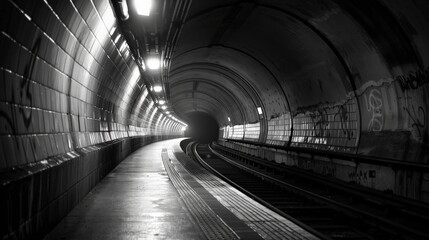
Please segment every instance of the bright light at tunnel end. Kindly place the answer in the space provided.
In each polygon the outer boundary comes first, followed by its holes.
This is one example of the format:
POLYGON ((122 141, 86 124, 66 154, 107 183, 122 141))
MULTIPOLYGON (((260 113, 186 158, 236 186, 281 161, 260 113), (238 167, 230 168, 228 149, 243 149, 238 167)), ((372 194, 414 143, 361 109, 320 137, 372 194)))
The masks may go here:
POLYGON ((140 15, 145 16, 149 16, 152 6, 152 0, 135 0, 134 2, 136 9, 137 13, 140 15))
POLYGON ((187 130, 187 126, 183 126, 182 129, 182 131, 186 131, 187 130))
POLYGON ((157 85, 156 84, 153 88, 153 91, 157 93, 161 92, 163 88, 161 87, 163 86, 157 85))
POLYGON ((146 63, 149 69, 154 70, 156 70, 160 68, 160 61, 159 59, 155 57, 152 57, 147 59, 146 63))
POLYGON ((159 69, 160 63, 159 59, 154 57, 153 57, 146 59, 146 64, 148 68, 152 70, 156 70, 159 69))

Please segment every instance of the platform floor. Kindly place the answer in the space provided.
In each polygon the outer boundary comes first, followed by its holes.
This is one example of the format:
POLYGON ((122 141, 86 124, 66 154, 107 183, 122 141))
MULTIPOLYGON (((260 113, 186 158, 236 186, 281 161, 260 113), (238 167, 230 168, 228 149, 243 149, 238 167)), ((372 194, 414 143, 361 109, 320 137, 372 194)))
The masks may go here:
POLYGON ((138 150, 128 157, 103 179, 65 219, 57 225, 55 229, 45 237, 45 240, 60 239, 193 239, 315 239, 315 237, 292 223, 255 202, 219 179, 194 164, 187 164, 188 159, 178 146, 181 139, 174 139, 151 144, 138 150))

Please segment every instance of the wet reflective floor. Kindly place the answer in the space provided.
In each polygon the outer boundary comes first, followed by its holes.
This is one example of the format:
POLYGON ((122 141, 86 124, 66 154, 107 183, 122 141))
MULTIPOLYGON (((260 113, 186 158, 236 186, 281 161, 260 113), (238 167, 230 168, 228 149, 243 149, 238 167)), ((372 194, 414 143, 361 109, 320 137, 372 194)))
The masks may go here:
POLYGON ((168 146, 169 141, 163 141, 148 145, 138 150, 128 157, 96 186, 72 212, 56 226, 54 230, 44 238, 47 240, 54 239, 113 239, 117 240, 124 239, 204 239, 204 235, 194 223, 188 211, 176 190, 170 181, 164 168, 160 153, 163 147, 168 146))

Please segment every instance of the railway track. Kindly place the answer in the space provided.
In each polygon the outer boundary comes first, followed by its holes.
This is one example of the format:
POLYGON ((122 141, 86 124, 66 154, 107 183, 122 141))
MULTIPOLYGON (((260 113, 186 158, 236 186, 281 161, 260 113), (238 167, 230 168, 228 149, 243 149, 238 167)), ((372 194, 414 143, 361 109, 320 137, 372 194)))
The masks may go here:
MULTIPOLYGON (((428 218, 420 213, 410 210, 406 206, 398 207, 407 203, 387 199, 385 205, 378 200, 365 198, 366 194, 352 188, 346 188, 342 185, 336 186, 331 182, 315 181, 315 176, 307 176, 272 168, 260 161, 235 153, 216 145, 216 151, 206 144, 194 144, 192 148, 196 158, 202 165, 256 200, 289 219, 305 229, 323 239, 339 239, 343 240, 360 239, 429 239, 429 231, 428 218), (392 205, 402 210, 392 211, 392 205)), ((420 207, 421 211, 426 212, 425 205, 417 205, 411 207, 420 207)))

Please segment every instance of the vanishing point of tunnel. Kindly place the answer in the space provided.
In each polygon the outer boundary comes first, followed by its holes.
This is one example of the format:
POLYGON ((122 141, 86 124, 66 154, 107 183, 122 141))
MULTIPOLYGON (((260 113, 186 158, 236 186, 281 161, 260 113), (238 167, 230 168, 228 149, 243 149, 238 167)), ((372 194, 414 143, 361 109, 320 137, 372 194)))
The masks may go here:
POLYGON ((425 0, 1 0, 0 8, 0 239, 354 239, 428 239, 429 205, 429 1, 425 0))

